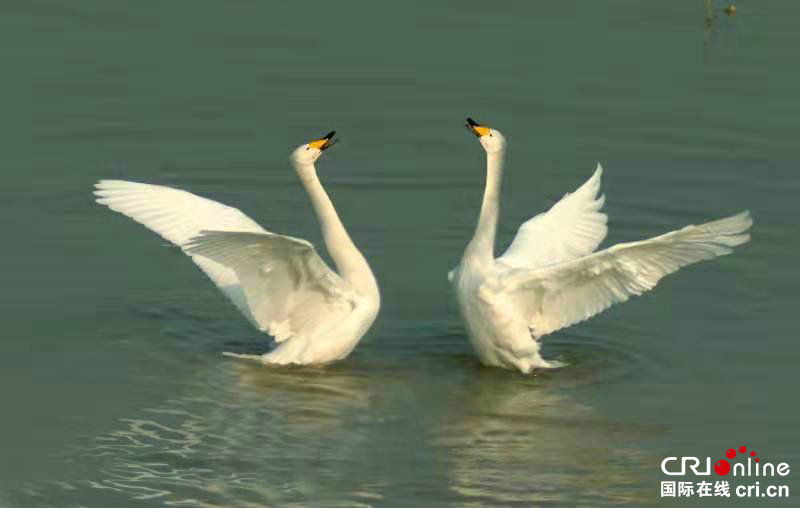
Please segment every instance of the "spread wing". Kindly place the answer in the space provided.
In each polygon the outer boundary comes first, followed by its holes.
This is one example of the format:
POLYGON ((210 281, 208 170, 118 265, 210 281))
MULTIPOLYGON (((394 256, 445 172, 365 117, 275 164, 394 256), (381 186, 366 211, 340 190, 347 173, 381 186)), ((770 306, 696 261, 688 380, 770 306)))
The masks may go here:
POLYGON ((536 269, 510 269, 502 277, 502 282, 518 303, 535 335, 541 336, 589 318, 616 303, 624 302, 632 295, 639 295, 653 288, 662 277, 676 271, 680 268, 700 261, 731 253, 734 247, 747 242, 750 237, 746 232, 753 223, 748 211, 727 218, 697 226, 693 225, 644 241, 619 244, 591 255, 554 265, 536 269))
POLYGON ((194 256, 202 256, 230 269, 236 274, 250 310, 260 329, 273 335, 278 342, 297 336, 310 336, 320 332, 323 328, 344 318, 356 305, 356 296, 348 284, 327 266, 310 243, 304 240, 268 233, 205 231, 189 240, 185 247, 186 252, 194 256))
POLYGON ((284 340, 293 334, 310 331, 320 323, 319 319, 308 320, 305 330, 299 325, 307 313, 314 311, 314 306, 304 309, 298 306, 299 302, 325 301, 342 282, 334 272, 327 267, 307 241, 269 233, 239 210, 185 191, 162 186, 115 180, 102 180, 95 185, 98 202, 139 222, 186 252, 219 288, 256 327, 275 336, 277 340, 284 340), (248 243, 234 235, 228 242, 219 235, 224 232, 252 233, 261 241, 252 241, 254 251, 263 254, 262 265, 268 264, 273 267, 270 271, 263 271, 246 280, 242 279, 244 273, 253 274, 253 270, 242 266, 241 259, 226 252, 232 248, 248 243), (188 249, 190 244, 197 248, 192 253, 188 249), (259 287, 268 292, 258 293, 259 287), (206 230, 214 233, 201 234, 206 230))
POLYGON ((522 224, 510 246, 498 261, 513 268, 534 268, 557 264, 589 254, 595 250, 607 234, 607 216, 599 211, 604 203, 604 196, 598 197, 601 183, 602 169, 599 163, 593 176, 573 193, 568 193, 546 212, 535 216, 522 224))

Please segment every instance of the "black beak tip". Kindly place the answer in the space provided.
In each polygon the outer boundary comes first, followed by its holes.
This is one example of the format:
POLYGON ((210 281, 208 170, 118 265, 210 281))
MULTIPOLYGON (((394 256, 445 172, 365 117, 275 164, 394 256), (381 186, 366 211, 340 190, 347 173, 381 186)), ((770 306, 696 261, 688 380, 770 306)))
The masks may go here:
POLYGON ((325 135, 322 139, 328 139, 328 140, 332 139, 335 134, 335 131, 330 131, 329 133, 325 135))
POLYGON ((468 124, 469 125, 473 127, 478 126, 480 125, 471 118, 469 117, 468 116, 466 120, 468 124))

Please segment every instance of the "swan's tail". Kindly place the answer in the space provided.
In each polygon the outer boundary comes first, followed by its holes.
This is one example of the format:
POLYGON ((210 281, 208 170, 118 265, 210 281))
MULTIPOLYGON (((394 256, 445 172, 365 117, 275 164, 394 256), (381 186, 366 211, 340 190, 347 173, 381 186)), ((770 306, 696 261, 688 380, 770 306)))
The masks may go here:
POLYGON ((222 355, 225 356, 240 359, 255 361, 259 363, 263 363, 263 355, 244 354, 240 354, 229 352, 223 352, 222 355))

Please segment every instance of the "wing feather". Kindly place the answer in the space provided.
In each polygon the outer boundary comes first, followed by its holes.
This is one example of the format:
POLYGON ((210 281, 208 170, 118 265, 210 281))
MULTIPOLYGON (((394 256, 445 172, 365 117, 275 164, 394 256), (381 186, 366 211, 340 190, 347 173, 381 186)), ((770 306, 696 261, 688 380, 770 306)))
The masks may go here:
POLYGON ((607 235, 607 215, 599 211, 604 204, 604 196, 598 196, 600 189, 602 173, 602 168, 599 163, 593 176, 575 191, 566 195, 546 212, 535 216, 522 224, 510 246, 498 261, 508 266, 516 268, 534 268, 556 264, 586 255, 594 251, 607 235))
MULTIPOLYGON (((118 180, 101 180, 95 184, 95 194, 97 202, 140 223, 166 240, 182 249, 188 240, 206 229, 236 231, 267 232, 263 228, 239 210, 209 199, 178 189, 157 185, 118 180)), ((257 327, 236 276, 232 270, 209 259, 198 256, 192 256, 193 260, 248 319, 257 327)))
POLYGON ((541 336, 589 318, 616 303, 625 301, 633 295, 639 295, 653 288, 661 278, 685 266, 704 260, 731 253, 733 248, 748 241, 750 237, 746 232, 752 225, 750 213, 746 211, 727 218, 699 225, 691 225, 669 233, 643 241, 620 244, 585 257, 537 269, 511 269, 502 276, 502 282, 508 291, 514 293, 534 333, 541 336))
POLYGON ((330 310, 348 306, 348 286, 324 263, 311 244, 304 240, 270 233, 239 210, 182 190, 155 185, 115 180, 102 180, 95 185, 97 202, 133 219, 182 249, 257 328, 272 335, 279 341, 300 333, 310 333, 321 324, 330 310), (303 326, 301 317, 309 317, 303 326))
POLYGON ((185 250, 192 255, 203 256, 234 271, 246 296, 251 313, 261 329, 273 335, 279 342, 290 337, 301 336, 310 336, 321 331, 321 327, 335 323, 356 305, 356 296, 347 283, 325 264, 311 244, 305 240, 268 233, 205 231, 189 240, 185 250))

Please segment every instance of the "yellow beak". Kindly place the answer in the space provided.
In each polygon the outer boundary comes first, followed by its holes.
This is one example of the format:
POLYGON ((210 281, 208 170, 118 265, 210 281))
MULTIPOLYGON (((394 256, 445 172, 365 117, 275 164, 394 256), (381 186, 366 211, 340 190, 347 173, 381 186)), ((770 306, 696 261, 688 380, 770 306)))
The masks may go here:
POLYGON ((489 135, 491 130, 490 128, 479 124, 472 119, 467 117, 467 123, 465 127, 478 137, 481 137, 489 135))
POLYGON ((325 150, 337 142, 339 140, 334 140, 335 131, 332 131, 320 139, 308 143, 309 146, 323 151, 325 150))

